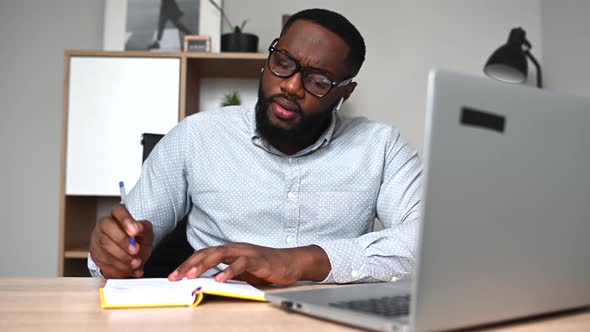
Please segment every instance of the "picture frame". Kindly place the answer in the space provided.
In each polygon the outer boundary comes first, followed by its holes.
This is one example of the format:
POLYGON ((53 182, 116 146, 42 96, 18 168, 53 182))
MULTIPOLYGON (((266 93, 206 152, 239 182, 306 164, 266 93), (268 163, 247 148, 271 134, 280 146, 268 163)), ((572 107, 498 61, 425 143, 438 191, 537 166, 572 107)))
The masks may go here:
POLYGON ((211 37, 207 35, 185 35, 184 37, 184 41, 183 52, 211 52, 211 37))
MULTIPOLYGON (((128 4, 129 0, 105 0, 104 28, 103 33, 103 50, 108 51, 124 51, 129 37, 127 30, 128 4)), ((211 37, 211 52, 220 52, 221 24, 221 13, 207 0, 194 0, 198 2, 198 29, 194 32, 199 35, 206 35, 211 37)), ((223 0, 214 0, 218 5, 223 6, 223 0)), ((182 41, 176 51, 182 51, 183 43, 182 41)), ((152 20, 157 24, 157 16, 152 20)))
POLYGON ((282 20, 281 28, 283 28, 292 15, 290 14, 284 14, 282 15, 282 19, 281 22, 282 20))

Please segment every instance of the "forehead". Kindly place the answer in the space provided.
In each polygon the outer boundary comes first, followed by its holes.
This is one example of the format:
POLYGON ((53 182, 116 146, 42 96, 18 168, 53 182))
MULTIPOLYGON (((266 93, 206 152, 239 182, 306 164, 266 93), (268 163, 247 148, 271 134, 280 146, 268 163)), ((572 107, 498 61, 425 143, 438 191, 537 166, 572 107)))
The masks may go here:
POLYGON ((298 60, 302 65, 319 69, 333 75, 344 75, 348 72, 347 63, 347 57, 349 52, 349 48, 345 41, 339 36, 333 32, 311 21, 305 20, 296 20, 280 39, 276 48, 286 51, 298 60))

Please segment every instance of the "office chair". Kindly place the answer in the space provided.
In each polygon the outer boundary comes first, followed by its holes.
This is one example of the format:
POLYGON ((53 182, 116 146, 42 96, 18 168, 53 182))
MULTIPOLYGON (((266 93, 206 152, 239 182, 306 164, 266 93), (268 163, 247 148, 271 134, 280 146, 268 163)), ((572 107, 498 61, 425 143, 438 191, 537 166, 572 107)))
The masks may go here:
MULTIPOLYGON (((193 254, 194 250, 188 242, 186 235, 186 231, 188 216, 185 216, 177 225, 175 229, 169 234, 154 248, 150 257, 144 265, 144 278, 166 277, 173 271, 183 262, 193 254)), ((142 163, 146 160, 152 150, 164 135, 147 133, 143 133, 141 141, 143 148, 142 163)))

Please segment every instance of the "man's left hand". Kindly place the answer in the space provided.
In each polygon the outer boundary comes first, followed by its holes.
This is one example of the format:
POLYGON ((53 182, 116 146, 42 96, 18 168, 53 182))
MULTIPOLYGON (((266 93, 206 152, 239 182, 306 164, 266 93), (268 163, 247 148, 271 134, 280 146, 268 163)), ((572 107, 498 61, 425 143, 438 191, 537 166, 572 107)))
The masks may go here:
POLYGON ((215 276, 215 281, 224 282, 233 278, 239 278, 250 283, 257 283, 264 282, 282 285, 290 285, 302 280, 323 281, 330 271, 331 267, 327 254, 318 246, 314 245, 303 247, 278 249, 245 243, 229 243, 224 245, 206 248, 196 252, 168 276, 169 280, 176 281, 186 277, 190 279, 198 277, 208 270, 222 263, 229 265, 226 269, 215 276))

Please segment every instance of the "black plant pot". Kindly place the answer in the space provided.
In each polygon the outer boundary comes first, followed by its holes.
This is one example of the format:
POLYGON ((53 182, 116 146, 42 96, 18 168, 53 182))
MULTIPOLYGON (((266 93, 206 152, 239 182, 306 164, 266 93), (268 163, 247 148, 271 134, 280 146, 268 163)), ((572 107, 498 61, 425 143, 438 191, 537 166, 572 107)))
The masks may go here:
POLYGON ((248 33, 226 33, 221 36, 221 52, 258 52, 258 36, 248 33))

